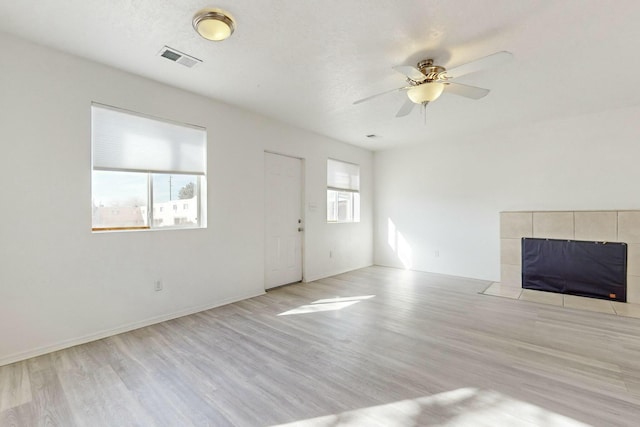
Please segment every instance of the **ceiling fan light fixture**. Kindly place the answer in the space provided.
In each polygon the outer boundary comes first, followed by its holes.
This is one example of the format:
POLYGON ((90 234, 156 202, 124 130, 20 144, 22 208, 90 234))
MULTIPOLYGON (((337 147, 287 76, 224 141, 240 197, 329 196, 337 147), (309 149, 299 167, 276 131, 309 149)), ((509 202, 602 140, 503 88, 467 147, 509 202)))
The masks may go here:
POLYGON ((431 102, 437 99, 442 93, 444 89, 444 83, 434 82, 428 82, 415 86, 408 90, 407 95, 411 101, 417 104, 422 104, 426 102, 431 102))
POLYGON ((235 22, 229 13, 219 9, 208 8, 201 10, 194 15, 192 23, 194 29, 199 35, 208 40, 215 41, 221 41, 226 39, 233 34, 235 27, 235 22))

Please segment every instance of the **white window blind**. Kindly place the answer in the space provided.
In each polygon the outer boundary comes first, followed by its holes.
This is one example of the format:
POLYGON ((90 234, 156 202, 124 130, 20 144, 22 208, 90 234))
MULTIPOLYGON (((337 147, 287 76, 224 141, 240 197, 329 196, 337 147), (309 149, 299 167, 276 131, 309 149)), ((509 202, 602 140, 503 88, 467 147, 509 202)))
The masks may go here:
POLYGON ((327 188, 345 191, 359 191, 359 166, 355 164, 340 161, 331 159, 328 159, 327 168, 327 188))
POLYGON ((163 121, 97 104, 91 106, 92 118, 92 142, 93 170, 100 170, 189 174, 193 175, 204 175, 206 171, 206 129, 163 121))

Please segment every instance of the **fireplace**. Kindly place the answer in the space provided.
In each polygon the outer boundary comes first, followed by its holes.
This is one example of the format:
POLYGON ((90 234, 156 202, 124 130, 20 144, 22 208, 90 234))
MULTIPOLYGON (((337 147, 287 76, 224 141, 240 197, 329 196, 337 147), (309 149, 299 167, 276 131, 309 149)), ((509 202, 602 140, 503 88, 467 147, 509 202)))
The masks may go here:
POLYGON ((554 292, 626 302, 627 298, 627 243, 621 243, 536 238, 522 238, 522 288, 554 292))

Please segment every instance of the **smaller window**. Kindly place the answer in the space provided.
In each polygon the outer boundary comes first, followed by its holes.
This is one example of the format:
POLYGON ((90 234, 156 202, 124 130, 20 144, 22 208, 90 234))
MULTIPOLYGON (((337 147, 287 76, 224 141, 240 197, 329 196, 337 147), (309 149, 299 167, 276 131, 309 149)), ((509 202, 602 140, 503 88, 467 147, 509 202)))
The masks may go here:
POLYGON ((327 166, 327 222, 360 222, 360 217, 359 171, 359 166, 355 164, 329 159, 327 166))

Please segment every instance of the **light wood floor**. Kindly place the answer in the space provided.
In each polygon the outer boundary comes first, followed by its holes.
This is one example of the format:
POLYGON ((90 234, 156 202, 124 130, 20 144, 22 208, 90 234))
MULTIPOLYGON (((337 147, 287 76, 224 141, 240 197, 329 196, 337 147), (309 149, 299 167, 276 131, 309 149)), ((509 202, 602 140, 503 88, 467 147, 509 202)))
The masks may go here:
POLYGON ((302 426, 367 425, 561 425, 640 426, 640 320, 479 294, 490 282, 375 267, 370 267, 308 284, 298 284, 276 289, 259 297, 50 354, 0 368, 0 426, 58 425, 63 426, 206 426, 263 426, 297 422, 302 426), (317 301, 337 297, 361 297, 349 300, 317 301), (278 315, 297 308, 292 314, 278 315))

